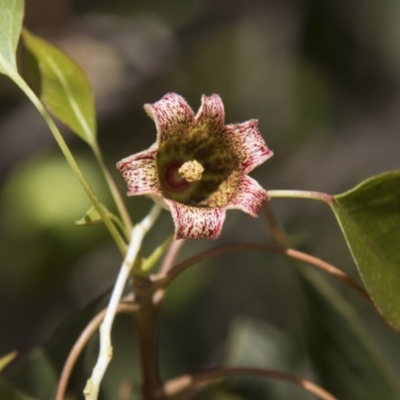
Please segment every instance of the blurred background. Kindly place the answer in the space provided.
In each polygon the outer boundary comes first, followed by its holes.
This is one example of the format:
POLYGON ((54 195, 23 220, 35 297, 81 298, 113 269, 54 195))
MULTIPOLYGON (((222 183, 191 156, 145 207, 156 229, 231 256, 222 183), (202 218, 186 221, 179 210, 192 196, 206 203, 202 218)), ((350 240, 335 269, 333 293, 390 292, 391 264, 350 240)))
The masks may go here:
MULTIPOLYGON (((344 2, 329 0, 27 0, 25 26, 65 50, 86 72, 95 92, 99 138, 103 152, 123 193, 125 186, 113 165, 122 158, 149 147, 155 140, 155 126, 142 109, 144 103, 156 101, 169 91, 180 93, 196 111, 202 94, 218 93, 224 100, 227 124, 258 118, 262 134, 275 156, 251 174, 267 189, 315 190, 335 194, 348 190, 369 176, 400 167, 400 2, 393 0, 348 0, 344 2)), ((386 327, 367 303, 327 277, 311 290, 289 262, 281 257, 251 252, 240 252, 211 259, 183 274, 169 289, 160 323, 161 361, 163 378, 223 363, 258 366, 290 371, 320 382, 343 399, 386 399, 380 380, 373 382, 374 361, 365 356, 364 350, 354 353, 349 331, 362 319, 377 350, 393 375, 400 373, 400 339, 386 327), (341 317, 329 319, 329 300, 324 310, 321 297, 330 292, 332 286, 343 295, 331 304, 343 303, 341 317)), ((99 304, 92 302, 111 288, 122 259, 103 227, 82 228, 73 225, 91 206, 41 118, 8 77, 0 76, 0 331, 0 355, 17 349, 22 359, 9 374, 10 380, 39 399, 51 399, 54 382, 68 349, 78 333, 67 325, 86 307, 86 319, 99 304), (46 345, 65 349, 41 370, 27 367, 26 357, 39 357, 37 347, 46 345)), ((358 274, 331 211, 323 204, 298 200, 273 199, 270 204, 295 246, 333 263, 359 281, 358 274)), ((118 317, 115 330, 116 358, 104 382, 103 399, 114 399, 122 383, 139 378, 135 338, 130 317, 118 317)), ((229 213, 219 241, 186 242, 179 260, 224 243, 243 241, 270 242, 265 221, 234 211, 229 213)), ((197 396, 213 399, 305 399, 312 398, 286 385, 238 378, 197 396)), ((110 196, 89 148, 65 128, 61 129, 98 196, 110 206, 110 196)), ((143 246, 146 255, 173 231, 170 215, 165 211, 143 246)), ((152 206, 148 199, 130 198, 126 200, 134 222, 139 220, 152 206)), ((77 373, 70 391, 78 397, 87 375, 77 373)), ((90 370, 96 351, 95 342, 80 368, 90 370)))

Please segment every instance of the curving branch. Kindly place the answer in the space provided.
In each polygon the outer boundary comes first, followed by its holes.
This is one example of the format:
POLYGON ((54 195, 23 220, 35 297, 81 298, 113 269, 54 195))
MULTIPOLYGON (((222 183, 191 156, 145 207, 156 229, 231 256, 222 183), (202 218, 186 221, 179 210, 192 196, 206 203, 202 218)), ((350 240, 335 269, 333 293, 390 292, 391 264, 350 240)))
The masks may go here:
POLYGON ((175 396, 184 391, 201 385, 208 384, 217 379, 223 379, 232 376, 248 376, 257 377, 280 380, 297 386, 310 393, 315 395, 318 399, 325 400, 338 400, 337 398, 316 384, 308 380, 299 377, 295 375, 279 371, 253 368, 244 368, 238 367, 236 368, 222 367, 220 368, 215 368, 196 373, 181 376, 168 381, 164 385, 163 392, 156 396, 158 398, 163 398, 163 396, 175 396))
POLYGON ((190 258, 178 264, 165 274, 159 275, 154 277, 154 283, 156 287, 164 288, 170 284, 175 278, 191 266, 207 258, 234 251, 248 250, 268 252, 269 253, 280 254, 299 260, 315 267, 329 274, 343 282, 369 301, 372 302, 367 292, 360 285, 339 269, 323 260, 303 252, 290 248, 253 243, 234 243, 220 246, 190 258))

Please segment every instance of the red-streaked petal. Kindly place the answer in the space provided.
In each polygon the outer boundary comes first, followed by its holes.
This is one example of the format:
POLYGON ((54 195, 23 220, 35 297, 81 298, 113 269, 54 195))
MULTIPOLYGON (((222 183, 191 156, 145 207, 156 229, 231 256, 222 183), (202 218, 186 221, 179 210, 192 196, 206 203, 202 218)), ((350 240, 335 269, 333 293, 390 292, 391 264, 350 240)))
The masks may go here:
POLYGON ((212 96, 207 96, 203 95, 200 109, 196 115, 195 120, 196 127, 204 126, 211 130, 216 130, 221 131, 224 126, 225 115, 223 103, 219 95, 215 94, 210 95, 212 96))
POLYGON ((268 200, 268 196, 265 190, 259 185, 257 181, 248 176, 242 176, 236 193, 231 199, 229 203, 225 208, 228 209, 239 209, 249 214, 254 217, 258 216, 264 202, 268 200))
POLYGON ((147 150, 141 152, 123 159, 116 164, 127 184, 129 196, 150 194, 157 195, 161 195, 161 188, 159 182, 156 161, 158 147, 154 145, 147 150))
POLYGON ((219 208, 197 207, 189 206, 167 199, 164 200, 169 206, 175 226, 175 239, 201 239, 206 238, 215 239, 220 235, 225 217, 226 213, 224 209, 219 208))
POLYGON ((193 111, 184 98, 177 94, 173 93, 168 93, 161 98, 161 100, 151 104, 145 104, 144 108, 147 113, 155 122, 157 130, 157 143, 159 144, 173 136, 184 134, 194 121, 194 113, 193 111))
POLYGON ((246 174, 265 161, 273 155, 273 152, 269 149, 260 133, 257 120, 250 120, 243 123, 229 125, 225 126, 225 131, 234 148, 234 153, 238 156, 241 161, 242 172, 246 174))

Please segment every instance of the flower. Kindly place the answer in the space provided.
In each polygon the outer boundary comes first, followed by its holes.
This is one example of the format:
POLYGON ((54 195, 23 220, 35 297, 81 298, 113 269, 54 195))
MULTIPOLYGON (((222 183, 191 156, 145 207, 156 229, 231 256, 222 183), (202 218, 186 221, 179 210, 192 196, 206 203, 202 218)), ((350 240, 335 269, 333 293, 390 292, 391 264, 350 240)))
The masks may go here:
POLYGON ((144 106, 145 111, 154 120, 157 130, 156 143, 146 150, 123 159, 116 164, 128 185, 128 196, 141 195, 148 195, 171 212, 175 227, 175 239, 189 238, 193 239, 208 238, 215 239, 220 235, 227 209, 239 209, 255 217, 259 214, 262 205, 268 198, 266 191, 253 179, 246 175, 273 155, 260 134, 257 120, 250 120, 244 123, 225 125, 224 107, 221 99, 218 95, 202 96, 202 104, 196 116, 184 98, 174 93, 167 93, 161 100, 144 106))

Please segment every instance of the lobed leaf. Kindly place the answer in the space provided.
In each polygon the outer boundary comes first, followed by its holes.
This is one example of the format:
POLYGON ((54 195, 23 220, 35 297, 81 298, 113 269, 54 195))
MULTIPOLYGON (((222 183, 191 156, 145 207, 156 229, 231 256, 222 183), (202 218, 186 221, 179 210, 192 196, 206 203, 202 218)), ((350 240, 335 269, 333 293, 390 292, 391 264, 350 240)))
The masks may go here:
POLYGON ((400 329, 400 171, 395 171, 382 174, 369 179, 347 192, 335 196, 331 206, 339 223, 364 283, 377 307, 383 315, 396 329, 400 329))
POLYGON ((24 13, 24 0, 1 0, 0 5, 0 73, 9 75, 17 72, 16 59, 16 52, 19 39, 21 32, 23 15, 24 13))
POLYGON ((82 69, 63 52, 54 46, 24 29, 22 34, 26 51, 24 55, 24 74, 28 83, 50 111, 54 115, 92 147, 96 141, 96 132, 94 98, 88 79, 82 69))

